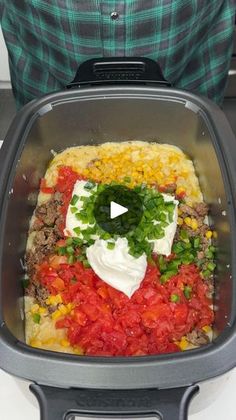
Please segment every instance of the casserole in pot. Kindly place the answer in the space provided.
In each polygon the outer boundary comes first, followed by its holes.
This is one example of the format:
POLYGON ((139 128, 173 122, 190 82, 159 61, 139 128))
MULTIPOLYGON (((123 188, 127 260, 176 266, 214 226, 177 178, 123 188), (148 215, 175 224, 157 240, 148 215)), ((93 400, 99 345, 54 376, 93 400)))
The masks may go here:
MULTIPOLYGON (((79 83, 76 89, 50 95, 29 104, 18 114, 10 128, 1 153, 1 226, 0 230, 1 298, 0 367, 15 375, 36 382, 32 389, 39 394, 44 418, 59 418, 66 413, 104 413, 143 414, 156 413, 164 416, 165 420, 186 418, 188 401, 197 390, 197 383, 222 374, 235 366, 236 333, 235 328, 235 264, 233 256, 235 251, 235 170, 236 152, 234 146, 235 139, 221 110, 211 102, 186 92, 175 90, 161 84, 148 83, 145 71, 141 77, 146 84, 124 82, 116 86, 113 82, 104 87, 98 84, 101 74, 112 81, 117 73, 111 75, 109 62, 94 65, 96 80, 90 78, 91 86, 79 83), (22 263, 25 251, 29 220, 36 203, 39 181, 44 175, 52 150, 58 152, 70 146, 81 145, 95 145, 109 141, 118 142, 129 140, 156 141, 178 146, 193 160, 205 201, 210 205, 212 222, 218 233, 214 336, 213 342, 204 347, 182 353, 151 356, 107 358, 69 355, 32 348, 25 344, 23 294, 20 280, 23 272, 22 263), (56 407, 50 408, 54 398, 60 400, 56 407)), ((141 60, 134 60, 133 64, 129 62, 128 77, 136 73, 136 80, 147 64, 141 60)), ((122 74, 126 74, 122 62, 118 62, 122 74)))

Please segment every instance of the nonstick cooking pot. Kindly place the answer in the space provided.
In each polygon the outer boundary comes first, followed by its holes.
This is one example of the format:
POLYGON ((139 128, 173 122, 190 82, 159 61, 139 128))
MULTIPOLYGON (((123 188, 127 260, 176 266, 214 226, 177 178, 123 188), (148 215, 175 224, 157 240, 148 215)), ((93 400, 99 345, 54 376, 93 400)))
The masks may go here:
POLYGON ((2 149, 0 159, 0 314, 0 367, 12 374, 32 381, 31 389, 40 401, 41 419, 54 420, 77 414, 118 415, 155 415, 164 420, 183 420, 187 418, 188 406, 192 396, 197 392, 201 383, 228 371, 236 365, 236 309, 235 222, 236 194, 236 142, 228 123, 219 107, 208 100, 180 90, 172 89, 164 79, 158 66, 150 60, 138 59, 91 60, 80 67, 75 79, 66 91, 51 94, 28 104, 17 114, 9 130, 2 149), (200 348, 180 353, 151 356, 110 358, 81 356, 52 352, 33 348, 25 344, 24 329, 23 291, 20 280, 23 272, 23 261, 29 221, 36 203, 39 181, 44 174, 53 153, 75 145, 94 145, 109 141, 116 142, 127 140, 157 141, 178 146, 193 159, 205 200, 210 206, 211 221, 218 233, 215 305, 214 342, 200 348))

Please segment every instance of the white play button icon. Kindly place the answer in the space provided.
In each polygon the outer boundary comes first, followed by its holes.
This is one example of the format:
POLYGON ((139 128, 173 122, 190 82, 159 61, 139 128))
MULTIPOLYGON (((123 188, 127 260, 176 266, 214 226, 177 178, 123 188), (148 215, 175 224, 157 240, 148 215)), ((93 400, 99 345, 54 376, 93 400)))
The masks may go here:
POLYGON ((111 201, 110 204, 110 218, 113 219, 127 212, 128 212, 128 208, 125 207, 113 201, 111 201))

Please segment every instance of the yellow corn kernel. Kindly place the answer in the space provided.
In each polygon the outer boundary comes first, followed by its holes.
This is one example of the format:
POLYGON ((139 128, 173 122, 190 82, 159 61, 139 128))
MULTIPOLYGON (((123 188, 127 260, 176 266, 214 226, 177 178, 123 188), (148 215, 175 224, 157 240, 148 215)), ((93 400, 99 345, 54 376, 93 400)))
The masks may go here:
POLYGON ((55 338, 50 338, 47 340, 43 341, 43 343, 41 344, 46 345, 50 345, 55 344, 55 338))
POLYGON ((70 345, 69 341, 65 339, 62 339, 60 342, 61 346, 65 347, 69 347, 70 345))
POLYGON ((48 310, 44 307, 39 307, 39 310, 38 311, 40 315, 45 314, 47 311, 48 310))
POLYGON ((206 325, 207 326, 202 327, 202 330, 207 333, 211 332, 212 328, 210 326, 206 325))
POLYGON ((32 315, 33 314, 38 312, 39 308, 39 305, 38 304, 34 304, 33 306, 32 304, 31 311, 32 315))
POLYGON ((79 346, 75 347, 74 346, 74 350, 73 348, 75 354, 79 355, 83 355, 84 353, 83 349, 79 346))
POLYGON ((178 217, 177 222, 178 225, 182 225, 183 223, 183 219, 180 217, 178 217))
POLYGON ((218 235, 216 231, 213 231, 213 237, 215 240, 218 236, 218 235))
POLYGON ((73 307, 73 304, 72 303, 68 303, 66 306, 66 307, 69 313, 72 309, 73 307))
POLYGON ((198 226, 198 224, 197 220, 193 218, 191 222, 191 227, 193 230, 197 230, 198 226))
POLYGON ((52 313, 51 318, 54 320, 59 319, 57 318, 61 317, 61 312, 58 310, 56 310, 56 311, 52 313))
POLYGON ((192 223, 192 221, 190 217, 186 217, 184 218, 184 222, 187 226, 191 227, 192 223))
POLYGON ((180 342, 179 345, 180 349, 182 350, 186 350, 189 344, 186 338, 184 337, 183 337, 180 342))
POLYGON ((56 305, 62 303, 62 299, 60 294, 58 294, 54 296, 53 295, 49 296, 46 300, 46 304, 49 305, 56 305))
POLYGON ((87 175, 85 176, 89 175, 89 170, 88 169, 84 169, 83 171, 84 175, 87 175))
POLYGON ((68 312, 68 310, 66 306, 62 304, 59 305, 59 312, 60 310, 61 314, 66 315, 68 312))
POLYGON ((178 214, 180 217, 182 213, 183 213, 181 209, 178 208, 178 214))
POLYGON ((57 301, 56 296, 51 296, 50 299, 50 304, 52 305, 56 305, 57 303, 57 301))
POLYGON ((57 304, 63 303, 62 298, 60 294, 59 294, 57 295, 56 296, 57 300, 57 304))
POLYGON ((176 192, 177 196, 178 195, 182 193, 185 193, 185 189, 181 187, 177 187, 176 192))
POLYGON ((30 345, 33 347, 41 347, 42 346, 42 342, 41 341, 36 339, 32 339, 30 342, 30 345))
POLYGON ((55 296, 49 296, 46 300, 46 304, 48 305, 52 305, 54 300, 55 296))
POLYGON ((207 239, 210 239, 212 237, 213 233, 211 230, 208 230, 205 235, 207 239))

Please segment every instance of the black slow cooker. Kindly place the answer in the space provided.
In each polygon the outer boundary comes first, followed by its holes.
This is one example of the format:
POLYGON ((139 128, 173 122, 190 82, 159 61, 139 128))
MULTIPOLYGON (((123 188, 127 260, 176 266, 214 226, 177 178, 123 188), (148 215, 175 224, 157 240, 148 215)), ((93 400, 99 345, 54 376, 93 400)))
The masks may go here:
POLYGON ((43 97, 28 104, 17 114, 6 136, 0 158, 0 367, 13 375, 25 378, 33 382, 31 389, 37 395, 41 408, 41 418, 45 420, 64 419, 77 414, 96 414, 103 418, 107 415, 156 415, 165 420, 186 420, 190 398, 198 391, 198 384, 225 373, 236 365, 236 266, 234 256, 236 252, 235 218, 236 198, 236 141, 227 121, 219 107, 208 100, 184 91, 172 89, 161 76, 159 68, 152 61, 140 59, 93 60, 83 65, 69 89, 43 97), (217 271, 216 278, 214 339, 210 345, 176 354, 120 358, 78 356, 41 350, 26 345, 24 339, 24 312, 21 280, 24 269, 24 256, 29 220, 36 203, 39 181, 44 174, 53 153, 75 145, 99 144, 108 141, 118 142, 126 140, 158 141, 178 146, 192 158, 199 178, 205 201, 210 205, 211 221, 218 233, 217 271))

